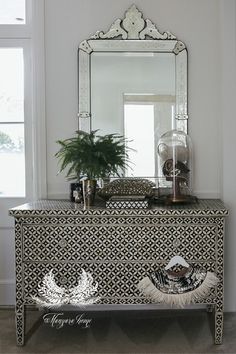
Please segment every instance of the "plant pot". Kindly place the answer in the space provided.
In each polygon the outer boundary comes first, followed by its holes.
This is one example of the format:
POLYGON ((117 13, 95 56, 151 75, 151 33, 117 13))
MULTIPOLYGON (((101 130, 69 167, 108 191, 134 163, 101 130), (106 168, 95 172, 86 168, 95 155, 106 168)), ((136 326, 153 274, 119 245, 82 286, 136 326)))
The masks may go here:
POLYGON ((96 190, 97 181, 95 180, 91 180, 87 179, 82 181, 83 191, 84 208, 88 208, 94 205, 95 196, 96 190))

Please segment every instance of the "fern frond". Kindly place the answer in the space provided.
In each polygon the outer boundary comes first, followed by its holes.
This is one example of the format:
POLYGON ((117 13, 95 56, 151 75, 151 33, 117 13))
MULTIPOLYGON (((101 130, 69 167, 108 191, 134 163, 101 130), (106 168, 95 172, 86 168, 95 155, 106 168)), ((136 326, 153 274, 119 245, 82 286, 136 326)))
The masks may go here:
POLYGON ((74 179, 78 179, 78 176, 83 175, 90 179, 94 179, 107 177, 111 175, 119 175, 119 172, 125 170, 129 164, 128 150, 131 149, 127 146, 128 140, 121 135, 117 134, 98 135, 97 130, 87 133, 80 130, 76 132, 76 136, 65 140, 58 140, 57 142, 60 146, 60 150, 54 155, 58 158, 58 162, 60 166, 60 172, 67 170, 66 176, 69 180, 74 179))

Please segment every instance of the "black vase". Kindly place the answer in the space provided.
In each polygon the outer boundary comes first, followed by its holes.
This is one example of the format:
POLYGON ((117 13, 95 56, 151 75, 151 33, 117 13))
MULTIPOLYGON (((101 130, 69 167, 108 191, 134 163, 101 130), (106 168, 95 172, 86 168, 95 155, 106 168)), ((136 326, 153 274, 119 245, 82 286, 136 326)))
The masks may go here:
POLYGON ((75 202, 79 203, 83 201, 83 193, 82 182, 77 182, 75 183, 70 183, 70 200, 71 202, 75 202))

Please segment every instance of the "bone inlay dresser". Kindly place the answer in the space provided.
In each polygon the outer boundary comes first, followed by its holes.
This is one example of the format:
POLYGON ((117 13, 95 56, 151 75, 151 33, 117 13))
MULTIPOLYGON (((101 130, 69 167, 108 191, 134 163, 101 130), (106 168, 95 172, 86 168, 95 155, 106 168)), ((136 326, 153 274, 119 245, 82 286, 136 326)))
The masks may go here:
POLYGON ((98 294, 101 298, 100 304, 147 304, 152 302, 140 294, 136 286, 140 280, 161 265, 165 264, 172 257, 177 254, 184 257, 188 263, 193 264, 197 263, 216 273, 219 279, 217 287, 213 289, 208 297, 199 303, 209 305, 215 310, 215 343, 222 343, 223 319, 223 275, 224 229, 225 217, 229 213, 220 200, 201 200, 193 205, 177 206, 154 206, 149 209, 107 209, 100 206, 85 210, 80 205, 64 201, 55 201, 45 200, 26 204, 10 210, 9 214, 15 217, 16 259, 16 332, 18 345, 24 345, 24 306, 33 304, 32 295, 37 296, 38 284, 49 271, 53 268, 57 284, 65 286, 76 285, 82 268, 92 273, 94 280, 99 283, 98 294))

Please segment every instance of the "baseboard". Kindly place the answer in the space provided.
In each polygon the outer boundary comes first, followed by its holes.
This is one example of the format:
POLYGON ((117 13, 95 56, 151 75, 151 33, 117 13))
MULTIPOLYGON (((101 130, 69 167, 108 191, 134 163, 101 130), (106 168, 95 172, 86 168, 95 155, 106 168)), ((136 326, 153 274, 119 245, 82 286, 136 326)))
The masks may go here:
POLYGON ((14 306, 15 304, 15 280, 13 279, 1 279, 0 282, 0 305, 3 306, 14 306))

